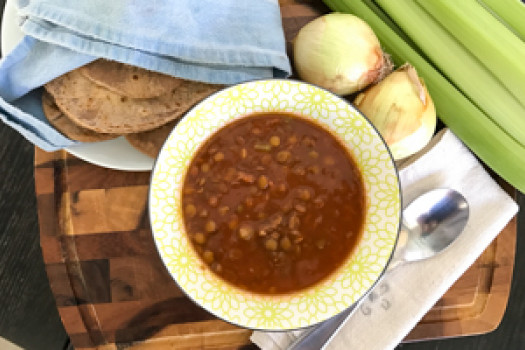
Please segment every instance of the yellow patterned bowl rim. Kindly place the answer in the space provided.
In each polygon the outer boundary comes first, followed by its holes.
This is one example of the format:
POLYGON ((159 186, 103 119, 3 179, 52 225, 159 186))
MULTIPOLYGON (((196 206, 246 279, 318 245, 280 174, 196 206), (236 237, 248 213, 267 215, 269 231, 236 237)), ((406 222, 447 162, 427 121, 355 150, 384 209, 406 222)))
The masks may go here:
POLYGON ((399 181, 395 164, 383 140, 375 128, 358 110, 345 100, 323 89, 303 82, 287 79, 273 79, 247 82, 225 88, 198 103, 183 117, 167 139, 157 158, 152 172, 149 196, 150 219, 154 240, 161 258, 171 275, 182 290, 198 304, 221 319, 246 328, 266 330, 283 330, 303 328, 323 321, 339 313, 354 304, 379 278, 389 261, 397 240, 401 214, 401 202, 399 181), (354 156, 363 174, 367 195, 367 210, 363 236, 353 253, 337 272, 323 282, 299 293, 279 296, 268 296, 249 293, 224 282, 207 269, 203 270, 200 261, 184 231, 181 204, 181 189, 184 174, 194 154, 206 139, 224 125, 251 113, 272 111, 295 113, 314 120, 337 136, 354 156))

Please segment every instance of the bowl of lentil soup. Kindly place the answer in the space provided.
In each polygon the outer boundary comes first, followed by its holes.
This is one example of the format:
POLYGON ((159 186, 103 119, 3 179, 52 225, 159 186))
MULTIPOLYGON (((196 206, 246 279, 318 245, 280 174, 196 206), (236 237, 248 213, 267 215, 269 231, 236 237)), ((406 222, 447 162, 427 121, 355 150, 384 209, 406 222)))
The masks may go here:
POLYGON ((318 87, 298 81, 273 79, 248 82, 228 87, 201 101, 183 117, 166 141, 157 159, 152 173, 149 197, 149 208, 152 231, 161 259, 180 288, 194 301, 218 317, 243 327, 267 330, 285 330, 306 327, 324 321, 354 304, 379 278, 391 257, 398 235, 401 211, 400 189, 395 165, 385 143, 370 122, 346 100, 318 87))

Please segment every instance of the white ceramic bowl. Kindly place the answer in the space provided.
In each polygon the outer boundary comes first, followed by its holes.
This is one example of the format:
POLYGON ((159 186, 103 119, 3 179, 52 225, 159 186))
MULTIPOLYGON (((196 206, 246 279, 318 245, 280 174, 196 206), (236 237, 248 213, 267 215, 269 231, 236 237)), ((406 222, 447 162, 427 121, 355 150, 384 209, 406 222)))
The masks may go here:
POLYGON ((327 91, 309 84, 292 80, 263 80, 244 83, 226 88, 205 99, 190 110, 178 124, 166 141, 155 163, 152 175, 149 199, 149 208, 153 235, 161 258, 176 282, 187 295, 208 311, 229 322, 252 329, 279 330, 295 329, 310 326, 330 318, 352 305, 372 287, 387 265, 395 246, 399 228, 401 212, 400 188, 396 168, 386 145, 372 124, 347 101, 327 91), (363 236, 356 248, 340 268, 327 279, 312 287, 296 293, 278 296, 253 294, 228 284, 206 268, 202 269, 202 264, 185 232, 181 207, 181 189, 184 175, 199 146, 224 125, 255 112, 268 112, 272 111, 294 113, 314 120, 337 137, 354 156, 363 175, 367 194, 367 205, 363 236))

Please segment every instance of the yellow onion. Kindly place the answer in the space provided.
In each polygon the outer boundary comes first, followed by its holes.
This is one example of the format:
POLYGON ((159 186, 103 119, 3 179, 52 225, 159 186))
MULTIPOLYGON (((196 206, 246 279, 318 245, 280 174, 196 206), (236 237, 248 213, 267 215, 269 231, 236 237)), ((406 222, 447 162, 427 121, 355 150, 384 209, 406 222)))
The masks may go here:
POLYGON ((366 22, 351 14, 331 13, 313 20, 300 29, 293 42, 294 66, 300 78, 305 81, 315 84, 339 95, 347 95, 361 90, 371 84, 380 80, 387 74, 392 71, 392 65, 389 58, 382 50, 378 39, 373 31, 366 22))
POLYGON ((387 143, 395 160, 402 159, 419 151, 428 143, 434 134, 437 120, 434 104, 422 79, 419 78, 415 68, 408 64, 405 64, 387 76, 379 83, 370 87, 355 98, 354 104, 374 125, 387 143))

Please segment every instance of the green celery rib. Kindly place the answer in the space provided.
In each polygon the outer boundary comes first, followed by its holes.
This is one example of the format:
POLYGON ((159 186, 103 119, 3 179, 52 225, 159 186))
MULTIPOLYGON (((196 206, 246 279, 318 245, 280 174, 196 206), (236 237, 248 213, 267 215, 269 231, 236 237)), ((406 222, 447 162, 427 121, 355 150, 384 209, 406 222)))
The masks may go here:
POLYGON ((482 5, 488 9, 498 17, 498 19, 517 35, 525 42, 525 3, 519 0, 478 0, 482 5))
POLYGON ((525 148, 506 133, 459 91, 432 66, 405 42, 369 8, 361 0, 323 0, 328 7, 335 11, 346 13, 351 13, 365 20, 372 28, 380 40, 385 50, 393 56, 398 62, 410 62, 416 69, 425 82, 436 107, 439 118, 488 166, 504 179, 521 192, 525 193, 525 148))
MULTIPOLYGON (((374 0, 362 0, 375 14, 377 16, 393 30, 397 35, 414 49, 417 51, 417 47, 413 41, 389 18, 387 14, 385 14, 383 10, 372 1, 374 0)), ((396 62, 396 64, 402 64, 397 62, 396 62)))
POLYGON ((394 1, 386 0, 378 0, 380 7, 388 13, 393 19, 429 58, 436 67, 464 94, 507 133, 523 146, 525 145, 525 108, 488 70, 449 33, 442 27, 423 9, 413 0, 394 1))
POLYGON ((498 79, 500 83, 508 89, 521 104, 525 107, 525 43, 475 0, 464 0, 452 2, 448 1, 441 1, 415 0, 423 8, 472 54, 498 79))

